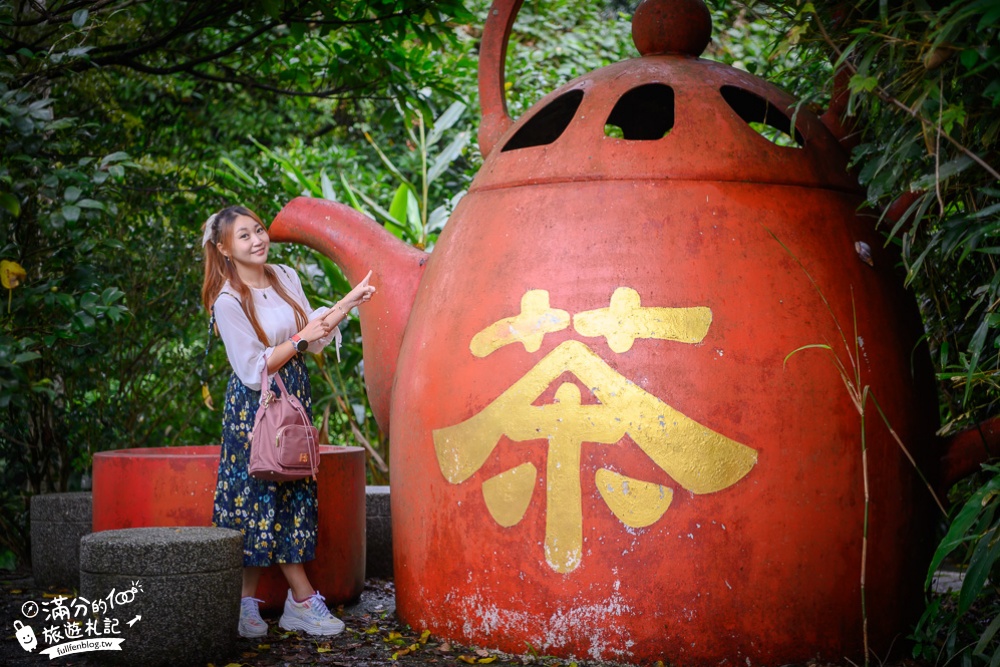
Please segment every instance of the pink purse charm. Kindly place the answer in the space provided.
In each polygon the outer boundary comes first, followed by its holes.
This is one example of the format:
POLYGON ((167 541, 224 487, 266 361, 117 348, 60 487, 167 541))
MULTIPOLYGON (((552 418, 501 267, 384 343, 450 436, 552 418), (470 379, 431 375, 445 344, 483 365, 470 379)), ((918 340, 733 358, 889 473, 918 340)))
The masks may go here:
POLYGON ((280 376, 275 374, 274 379, 282 395, 276 396, 270 389, 266 364, 262 374, 260 402, 251 436, 251 447, 248 471, 251 476, 262 479, 277 481, 288 481, 311 476, 315 479, 319 464, 319 434, 309 419, 299 399, 288 392, 280 376))

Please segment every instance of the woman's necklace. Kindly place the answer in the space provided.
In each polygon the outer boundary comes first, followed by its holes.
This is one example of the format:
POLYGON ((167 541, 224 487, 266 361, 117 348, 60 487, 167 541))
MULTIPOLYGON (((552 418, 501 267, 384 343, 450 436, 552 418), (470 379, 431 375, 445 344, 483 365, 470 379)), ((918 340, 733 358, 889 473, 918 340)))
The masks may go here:
POLYGON ((258 287, 249 281, 245 281, 254 289, 260 291, 263 298, 267 299, 266 288, 270 287, 270 283, 266 279, 266 277, 264 278, 265 284, 263 287, 258 287))

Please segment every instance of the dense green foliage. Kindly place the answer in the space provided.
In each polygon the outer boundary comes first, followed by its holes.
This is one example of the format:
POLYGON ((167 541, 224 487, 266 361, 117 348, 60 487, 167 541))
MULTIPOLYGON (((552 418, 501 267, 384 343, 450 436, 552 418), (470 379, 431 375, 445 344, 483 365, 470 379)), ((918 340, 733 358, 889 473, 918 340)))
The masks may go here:
MULTIPOLYGON (((207 320, 200 306, 200 225, 208 213, 231 201, 246 201, 268 219, 287 198, 274 169, 249 180, 233 177, 225 165, 259 150, 250 138, 285 145, 336 134, 343 123, 365 116, 385 98, 420 99, 416 90, 438 85, 446 95, 451 88, 434 55, 456 38, 446 21, 467 16, 458 2, 326 2, 194 3, 148 2, 0 3, 0 235, 0 258, 24 266, 25 279, 7 294, 0 333, 0 554, 25 556, 25 503, 29 494, 80 488, 95 451, 112 448, 213 442, 219 435, 219 416, 202 407, 197 377, 207 320)), ((214 387, 222 384, 222 350, 216 346, 209 380, 214 387)), ((297 255, 274 258, 295 263, 297 255)))

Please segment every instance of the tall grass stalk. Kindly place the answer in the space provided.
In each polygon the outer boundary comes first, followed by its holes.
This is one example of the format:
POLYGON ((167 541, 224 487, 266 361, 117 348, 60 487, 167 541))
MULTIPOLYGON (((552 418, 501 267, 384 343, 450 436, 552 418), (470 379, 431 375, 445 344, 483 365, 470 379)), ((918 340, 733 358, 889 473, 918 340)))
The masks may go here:
POLYGON ((784 250, 803 272, 819 296, 832 319, 839 335, 850 366, 850 371, 830 344, 811 344, 802 346, 792 351, 784 358, 783 366, 794 355, 805 350, 818 349, 828 352, 859 415, 864 502, 860 581, 862 628, 865 667, 870 666, 870 652, 866 590, 867 561, 870 501, 867 434, 867 406, 870 399, 896 444, 903 452, 930 493, 941 512, 943 517, 947 518, 947 513, 942 502, 911 454, 889 422, 888 418, 868 384, 862 384, 861 367, 857 361, 861 355, 858 331, 856 307, 852 285, 851 294, 853 337, 853 354, 845 332, 825 295, 818 284, 795 254, 770 230, 770 229, 764 228, 784 250))

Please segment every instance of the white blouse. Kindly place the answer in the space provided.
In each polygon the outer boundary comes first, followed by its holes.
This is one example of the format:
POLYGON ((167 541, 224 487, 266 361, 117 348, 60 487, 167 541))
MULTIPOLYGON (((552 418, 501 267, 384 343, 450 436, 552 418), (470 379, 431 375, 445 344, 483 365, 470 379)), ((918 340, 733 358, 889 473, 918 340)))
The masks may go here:
MULTIPOLYGON (((239 295, 227 280, 215 302, 215 316, 220 335, 225 345, 228 360, 239 379, 251 390, 259 390, 262 371, 275 346, 284 342, 299 330, 292 307, 279 296, 272 286, 262 289, 251 288, 257 319, 270 342, 271 346, 264 346, 258 338, 239 301, 239 295)), ((287 292, 305 311, 310 321, 323 317, 330 309, 325 307, 312 310, 302 288, 299 276, 293 269, 279 265, 270 265, 275 271, 278 280, 287 292)), ((318 353, 330 343, 340 331, 337 327, 328 336, 309 344, 308 351, 318 353)))

